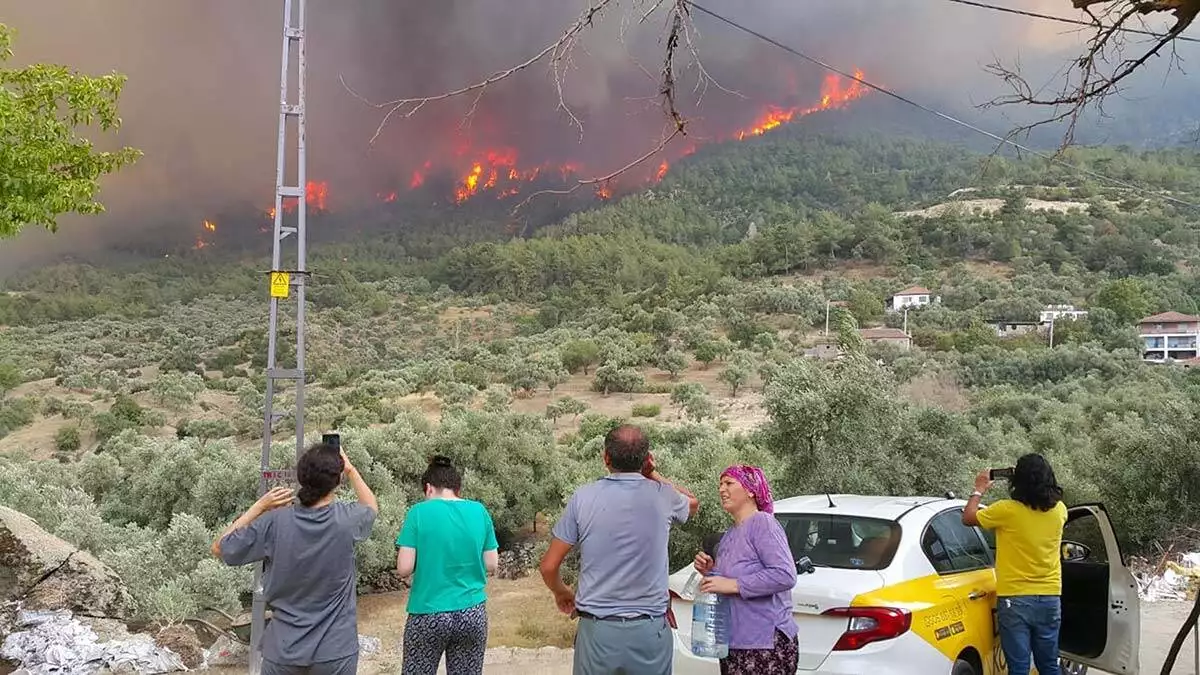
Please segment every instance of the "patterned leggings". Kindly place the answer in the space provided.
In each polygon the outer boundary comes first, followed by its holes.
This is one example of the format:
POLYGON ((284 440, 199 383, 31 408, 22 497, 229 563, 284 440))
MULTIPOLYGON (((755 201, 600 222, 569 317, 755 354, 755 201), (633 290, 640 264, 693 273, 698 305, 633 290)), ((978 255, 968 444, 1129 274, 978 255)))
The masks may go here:
POLYGON ((482 675, 488 632, 488 619, 484 603, 473 607, 458 611, 408 616, 404 632, 402 675, 436 675, 443 653, 445 654, 447 675, 482 675))
POLYGON ((720 660, 720 675, 795 675, 798 665, 798 638, 786 638, 783 632, 776 630, 774 649, 762 649, 746 650, 730 649, 727 658, 720 660))

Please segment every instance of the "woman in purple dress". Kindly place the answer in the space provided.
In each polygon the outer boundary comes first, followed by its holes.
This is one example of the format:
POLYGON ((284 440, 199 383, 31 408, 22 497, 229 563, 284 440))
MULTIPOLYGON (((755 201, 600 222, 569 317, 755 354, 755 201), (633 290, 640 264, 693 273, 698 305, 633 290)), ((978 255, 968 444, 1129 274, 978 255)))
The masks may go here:
POLYGON ((720 476, 719 493, 722 506, 733 518, 734 524, 721 540, 715 561, 703 552, 696 556, 695 569, 706 577, 701 582, 701 590, 726 596, 730 604, 731 620, 729 654, 719 662, 722 675, 795 675, 798 664, 798 646, 797 627, 793 619, 792 592, 797 576, 794 560, 784 530, 773 515, 773 505, 770 488, 761 468, 740 465, 727 468, 720 476))

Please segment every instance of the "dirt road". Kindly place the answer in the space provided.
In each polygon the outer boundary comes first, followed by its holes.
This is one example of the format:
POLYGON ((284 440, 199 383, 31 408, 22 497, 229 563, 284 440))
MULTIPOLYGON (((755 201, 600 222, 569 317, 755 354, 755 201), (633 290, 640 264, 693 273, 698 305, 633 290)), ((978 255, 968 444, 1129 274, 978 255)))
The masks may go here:
MULTIPOLYGON (((1159 675, 1167 652, 1177 632, 1191 609, 1191 603, 1179 602, 1166 602, 1150 603, 1142 602, 1141 634, 1141 672, 1145 675, 1159 675)), ((1184 645, 1172 671, 1172 675, 1199 675, 1194 666, 1194 641, 1190 637, 1184 645)))
MULTIPOLYGON (((1158 675, 1171 642, 1190 609, 1190 602, 1142 603, 1141 670, 1142 675, 1158 675)), ((399 672, 400 656, 395 646, 405 620, 399 602, 389 598, 377 598, 368 602, 369 611, 364 615, 364 631, 381 636, 384 648, 381 653, 363 661, 359 668, 359 675, 380 675, 399 672)), ((516 649, 500 647, 489 649, 485 673, 489 675, 570 675, 572 655, 570 649, 516 649)), ((513 614, 535 612, 537 605, 518 591, 533 591, 534 585, 527 582, 511 582, 504 587, 514 598, 513 614)), ((1193 666, 1193 645, 1189 638, 1171 675, 1200 675, 1193 666)), ((504 642, 520 639, 520 633, 526 633, 528 637, 543 638, 543 633, 527 628, 523 631, 501 626, 493 619, 493 634, 504 642)), ((210 672, 233 674, 243 669, 216 669, 210 672)), ((563 637, 561 627, 557 626, 552 633, 560 642, 563 637)), ((500 621, 518 623, 515 617, 506 617, 500 621)), ((548 621, 546 617, 538 617, 541 623, 548 621)), ((550 622, 555 619, 550 609, 550 622)))
MULTIPOLYGON (((1141 671, 1142 675, 1158 675, 1170 645, 1191 608, 1190 603, 1172 602, 1144 603, 1142 608, 1141 671)), ((558 655, 559 663, 542 660, 528 660, 518 656, 511 662, 490 664, 484 671, 489 675, 570 675, 570 650, 565 650, 558 655)), ((1194 667, 1193 643, 1190 638, 1185 644, 1171 675, 1200 675, 1194 667)))

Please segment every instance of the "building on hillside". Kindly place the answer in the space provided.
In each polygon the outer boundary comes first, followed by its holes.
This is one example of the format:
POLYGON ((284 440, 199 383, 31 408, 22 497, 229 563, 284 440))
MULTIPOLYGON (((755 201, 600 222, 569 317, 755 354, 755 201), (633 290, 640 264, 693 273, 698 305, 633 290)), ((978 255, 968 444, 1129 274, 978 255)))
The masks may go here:
POLYGON ((1076 309, 1074 305, 1047 305, 1040 313, 1039 321, 1043 324, 1048 324, 1054 321, 1071 320, 1076 320, 1088 317, 1088 311, 1076 309))
POLYGON ((905 349, 911 348, 912 340, 910 336, 902 330, 894 328, 869 328, 858 331, 865 342, 875 344, 884 343, 897 345, 905 349))
POLYGON ((828 338, 820 338, 813 347, 808 348, 804 350, 804 355, 808 357, 820 360, 835 360, 841 357, 842 353, 836 341, 828 338))
POLYGON ((1138 322, 1138 331, 1143 344, 1143 359, 1147 361, 1160 362, 1189 360, 1200 356, 1198 349, 1200 342, 1200 317, 1170 311, 1148 317, 1138 322))
POLYGON ((1027 321, 1011 321, 995 320, 988 323, 995 330, 998 337, 1003 338, 1012 338, 1041 332, 1043 329, 1043 324, 1039 322, 1027 321))
POLYGON ((898 292, 889 297, 886 302, 886 309, 891 312, 899 312, 906 308, 913 309, 927 306, 937 301, 929 290, 920 286, 913 286, 898 292))

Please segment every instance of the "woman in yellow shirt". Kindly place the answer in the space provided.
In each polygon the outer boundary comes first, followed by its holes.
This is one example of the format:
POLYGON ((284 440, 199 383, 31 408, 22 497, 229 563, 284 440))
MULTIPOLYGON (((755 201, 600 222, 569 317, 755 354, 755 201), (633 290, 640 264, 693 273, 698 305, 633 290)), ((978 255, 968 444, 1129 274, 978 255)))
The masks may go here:
POLYGON ((980 510, 980 500, 992 483, 989 472, 984 470, 976 479, 974 490, 963 513, 963 524, 983 527, 996 532, 997 619, 1002 647, 1008 666, 1008 675, 1029 675, 1031 658, 1040 675, 1059 675, 1059 635, 1061 623, 1061 540, 1067 514, 1062 488, 1058 485, 1050 464, 1039 454, 1031 453, 1020 458, 1009 481, 1009 497, 980 510))

